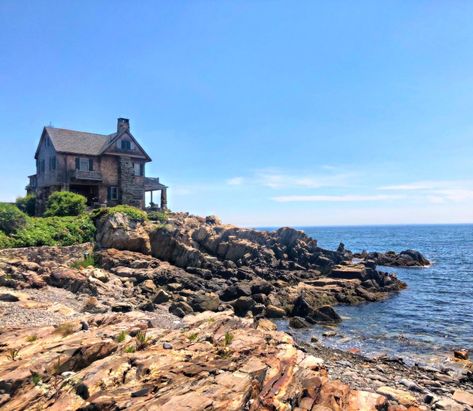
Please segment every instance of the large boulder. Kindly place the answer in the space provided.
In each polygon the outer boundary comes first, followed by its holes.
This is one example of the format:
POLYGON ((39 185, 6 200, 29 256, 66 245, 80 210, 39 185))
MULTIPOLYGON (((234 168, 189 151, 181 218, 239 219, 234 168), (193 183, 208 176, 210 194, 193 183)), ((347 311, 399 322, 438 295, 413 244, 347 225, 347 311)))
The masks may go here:
POLYGON ((148 232, 146 231, 144 223, 132 220, 126 215, 122 213, 115 213, 111 214, 105 214, 96 221, 96 242, 98 247, 103 248, 114 248, 122 250, 136 251, 145 254, 149 254, 151 250, 148 232))

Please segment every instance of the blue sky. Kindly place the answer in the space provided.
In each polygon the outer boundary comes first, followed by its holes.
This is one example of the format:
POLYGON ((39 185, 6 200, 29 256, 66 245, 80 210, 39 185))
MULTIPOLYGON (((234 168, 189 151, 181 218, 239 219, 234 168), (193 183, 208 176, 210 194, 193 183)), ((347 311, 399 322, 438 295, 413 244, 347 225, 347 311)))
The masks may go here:
POLYGON ((249 225, 326 225, 473 222, 473 2, 469 1, 234 1, 34 1, 0 0, 0 123, 4 160, 0 162, 0 201, 10 201, 25 192, 26 176, 34 172, 33 156, 43 125, 103 133, 114 132, 118 116, 130 118, 132 131, 154 160, 146 171, 169 185, 170 208, 206 215, 216 213, 229 223, 249 225))

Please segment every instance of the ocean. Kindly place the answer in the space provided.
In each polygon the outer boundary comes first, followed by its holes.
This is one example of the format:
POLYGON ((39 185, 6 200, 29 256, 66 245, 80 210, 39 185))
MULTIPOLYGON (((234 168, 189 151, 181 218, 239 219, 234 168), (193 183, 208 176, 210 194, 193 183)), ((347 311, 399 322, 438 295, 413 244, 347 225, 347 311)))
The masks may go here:
MULTIPOLYGON (((317 240, 320 247, 335 250, 341 241, 351 251, 379 251, 415 249, 421 252, 432 262, 432 266, 424 268, 396 268, 378 267, 383 271, 395 272, 399 278, 408 284, 408 288, 384 301, 353 306, 340 306, 334 307, 344 320, 334 329, 338 334, 334 337, 322 337, 327 328, 319 326, 303 330, 289 330, 297 338, 308 341, 313 336, 318 337, 323 344, 342 349, 359 351, 362 355, 373 356, 383 354, 393 357, 401 357, 407 362, 434 362, 457 347, 473 349, 473 225, 408 225, 404 226, 297 227, 317 240)), ((286 330, 288 325, 282 325, 286 330)))

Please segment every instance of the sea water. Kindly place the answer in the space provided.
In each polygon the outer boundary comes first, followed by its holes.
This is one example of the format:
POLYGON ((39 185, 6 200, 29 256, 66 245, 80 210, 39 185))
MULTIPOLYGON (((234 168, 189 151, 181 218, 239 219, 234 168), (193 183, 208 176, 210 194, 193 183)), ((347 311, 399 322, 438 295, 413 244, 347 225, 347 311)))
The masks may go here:
POLYGON ((466 348, 473 349, 473 225, 408 225, 404 226, 298 227, 308 235, 318 240, 318 245, 323 248, 336 249, 340 242, 344 243, 346 248, 354 252, 365 250, 372 251, 385 251, 392 250, 397 252, 407 249, 414 249, 423 253, 432 263, 431 267, 421 268, 396 268, 378 267, 383 271, 395 272, 399 278, 408 284, 408 288, 383 301, 352 306, 336 306, 336 311, 345 319, 334 329, 338 335, 329 338, 321 336, 328 329, 321 326, 300 330, 290 330, 296 337, 308 341, 312 336, 316 336, 326 345, 355 351, 370 356, 382 354, 414 360, 442 355, 458 348, 466 348))

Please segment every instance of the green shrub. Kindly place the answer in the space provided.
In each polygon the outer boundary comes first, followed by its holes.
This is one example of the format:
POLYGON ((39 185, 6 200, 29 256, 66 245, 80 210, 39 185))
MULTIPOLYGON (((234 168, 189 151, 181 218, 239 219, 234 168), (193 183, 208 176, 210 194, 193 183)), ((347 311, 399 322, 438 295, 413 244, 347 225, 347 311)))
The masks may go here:
POLYGON ((46 211, 44 215, 48 217, 55 216, 77 216, 83 213, 86 209, 86 198, 82 195, 71 192, 64 191, 62 192, 55 192, 49 196, 46 211))
POLYGON ((104 208, 100 208, 92 211, 91 216, 94 220, 99 218, 105 215, 109 215, 117 213, 121 213, 127 216, 130 220, 135 221, 142 222, 148 219, 147 213, 144 211, 138 208, 126 205, 119 205, 114 207, 104 208))
POLYGON ((22 211, 30 216, 35 216, 36 198, 34 195, 29 194, 24 197, 18 197, 16 200, 16 206, 22 211))
POLYGON ((152 221, 157 221, 161 223, 165 223, 168 219, 168 214, 164 211, 152 211, 148 212, 148 218, 152 221))
POLYGON ((2 231, 0 231, 0 249, 5 248, 10 248, 15 246, 15 243, 13 239, 12 239, 8 236, 2 231))
POLYGON ((27 215, 18 209, 15 205, 4 203, 0 203, 0 230, 7 234, 11 234, 17 231, 26 225, 27 215))
POLYGON ((78 217, 30 217, 27 221, 27 225, 10 237, 16 247, 42 246, 45 245, 51 246, 56 245, 66 246, 88 242, 93 240, 95 233, 95 227, 88 215, 85 214, 78 217))

